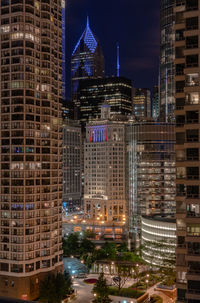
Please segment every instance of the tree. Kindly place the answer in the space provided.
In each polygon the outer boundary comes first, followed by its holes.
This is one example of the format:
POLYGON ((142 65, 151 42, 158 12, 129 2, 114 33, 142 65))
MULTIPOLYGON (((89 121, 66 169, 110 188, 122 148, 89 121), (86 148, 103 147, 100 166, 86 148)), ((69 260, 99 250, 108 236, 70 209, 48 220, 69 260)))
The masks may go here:
POLYGON ((93 242, 86 238, 83 238, 80 243, 80 253, 81 255, 91 253, 93 253, 95 249, 95 244, 93 242))
POLYGON ((79 233, 72 233, 68 235, 68 237, 63 239, 63 246, 64 256, 70 257, 72 255, 78 255, 79 253, 79 233))
POLYGON ((117 287, 119 291, 120 291, 128 280, 129 279, 132 277, 132 274, 135 267, 135 264, 133 262, 123 261, 116 261, 115 263, 116 277, 113 278, 113 281, 117 287))
POLYGON ((61 274, 63 273, 58 273, 56 276, 52 274, 48 275, 43 281, 40 288, 40 299, 42 302, 53 303, 60 303, 63 298, 68 294, 72 293, 72 285, 71 278, 68 277, 66 280, 66 275, 61 274))
POLYGON ((96 295, 94 300, 91 302, 96 303, 109 303, 113 301, 109 298, 109 289, 105 278, 103 273, 102 272, 99 276, 98 280, 97 280, 96 284, 93 289, 93 293, 96 295))
POLYGON ((117 251, 120 252, 128 252, 128 246, 126 242, 123 242, 117 247, 117 251))
POLYGON ((106 258, 111 260, 115 260, 116 258, 117 251, 117 247, 116 243, 112 243, 106 242, 105 243, 102 247, 103 251, 104 250, 107 257, 106 258))
POLYGON ((40 296, 39 294, 40 300, 41 302, 54 303, 54 302, 56 303, 58 302, 57 299, 56 293, 55 278, 53 275, 48 275, 46 279, 45 278, 41 284, 40 291, 40 296))

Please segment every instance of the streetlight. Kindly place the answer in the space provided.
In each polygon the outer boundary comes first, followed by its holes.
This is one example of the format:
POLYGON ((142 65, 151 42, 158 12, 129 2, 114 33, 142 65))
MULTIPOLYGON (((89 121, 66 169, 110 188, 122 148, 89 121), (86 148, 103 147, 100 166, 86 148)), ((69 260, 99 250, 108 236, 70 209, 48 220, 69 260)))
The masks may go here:
POLYGON ((94 293, 94 297, 96 297, 96 293, 94 293))
POLYGON ((146 290, 147 288, 148 290, 148 286, 149 280, 144 281, 146 282, 147 286, 146 290))

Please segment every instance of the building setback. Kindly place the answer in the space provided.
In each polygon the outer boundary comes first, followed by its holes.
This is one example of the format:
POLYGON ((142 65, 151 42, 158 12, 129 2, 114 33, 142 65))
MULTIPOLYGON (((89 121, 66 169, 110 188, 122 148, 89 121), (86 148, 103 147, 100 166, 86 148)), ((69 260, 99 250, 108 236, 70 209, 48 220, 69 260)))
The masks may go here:
POLYGON ((1 173, 0 177, 1 187, 0 197, 1 203, 0 218, 0 295, 31 300, 38 298, 40 282, 48 273, 62 271, 62 219, 61 215, 62 197, 62 122, 61 118, 62 78, 62 64, 61 1, 21 1, 17 2, 1 1, 1 60, 0 64, 1 70, 1 90, 0 103, 1 113, 0 117, 1 127, 0 135, 1 163, 1 173))
POLYGON ((82 126, 85 126, 88 121, 91 120, 96 119, 101 117, 101 106, 105 101, 110 107, 110 115, 132 115, 132 89, 131 80, 127 79, 123 77, 107 77, 105 78, 88 79, 86 80, 80 81, 80 84, 78 94, 78 99, 80 106, 80 119, 82 126))
POLYGON ((174 10, 176 18, 175 30, 176 32, 176 40, 175 45, 176 53, 175 64, 177 73, 175 79, 176 92, 175 96, 176 100, 176 156, 177 178, 176 214, 177 224, 177 266, 176 268, 177 276, 176 280, 177 284, 177 302, 181 303, 185 302, 190 303, 196 303, 200 302, 200 283, 199 279, 200 275, 200 200, 199 155, 200 142, 199 137, 200 133, 199 126, 199 114, 200 110, 199 93, 200 89, 199 82, 200 65, 199 60, 200 53, 199 46, 199 32, 200 0, 187 0, 181 2, 177 0, 174 10))

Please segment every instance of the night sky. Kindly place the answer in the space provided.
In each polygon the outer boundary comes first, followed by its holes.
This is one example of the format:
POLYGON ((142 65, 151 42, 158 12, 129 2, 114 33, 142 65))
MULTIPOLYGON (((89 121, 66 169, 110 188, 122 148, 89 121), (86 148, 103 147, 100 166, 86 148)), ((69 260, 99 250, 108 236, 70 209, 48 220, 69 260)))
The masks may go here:
POLYGON ((90 26, 92 30, 98 38, 101 44, 105 58, 106 72, 107 76, 116 75, 116 43, 119 42, 120 46, 120 62, 121 68, 120 75, 131 79, 134 87, 146 87, 152 89, 153 85, 157 84, 159 59, 159 0, 74 0, 67 0, 67 27, 68 37, 65 38, 68 40, 68 60, 69 80, 68 91, 70 88, 70 58, 74 47, 85 28, 87 15, 89 15, 90 21, 90 26))

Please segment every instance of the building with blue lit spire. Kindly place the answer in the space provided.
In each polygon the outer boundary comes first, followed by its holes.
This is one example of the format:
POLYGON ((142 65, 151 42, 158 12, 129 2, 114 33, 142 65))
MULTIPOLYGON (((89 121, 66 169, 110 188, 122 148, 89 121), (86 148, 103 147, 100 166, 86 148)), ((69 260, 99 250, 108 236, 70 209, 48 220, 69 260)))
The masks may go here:
POLYGON ((78 86, 81 79, 93 78, 98 77, 104 77, 104 58, 102 50, 99 41, 90 29, 89 19, 87 16, 87 22, 86 27, 84 31, 74 49, 72 54, 71 63, 71 81, 72 79, 71 88, 72 99, 76 104, 78 86))

